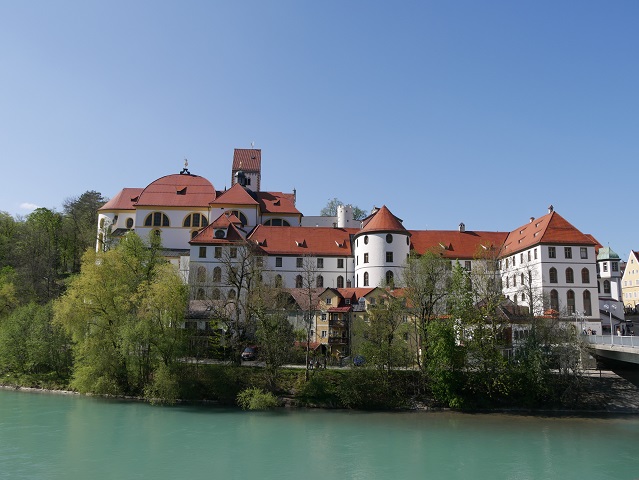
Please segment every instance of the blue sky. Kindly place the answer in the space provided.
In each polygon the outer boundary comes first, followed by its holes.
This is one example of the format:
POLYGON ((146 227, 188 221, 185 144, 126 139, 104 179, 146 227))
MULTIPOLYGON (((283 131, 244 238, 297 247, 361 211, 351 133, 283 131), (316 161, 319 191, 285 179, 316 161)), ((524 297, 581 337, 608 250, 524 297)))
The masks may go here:
POLYGON ((266 190, 298 191, 298 209, 313 216, 334 196, 367 210, 385 204, 411 229, 455 229, 461 221, 474 230, 512 230, 547 211, 548 204, 583 232, 592 234, 626 259, 631 248, 639 249, 635 174, 639 157, 639 1, 546 1, 524 2, 500 1, 263 1, 103 2, 85 1, 0 1, 0 155, 2 178, 0 209, 15 215, 28 215, 29 205, 60 209, 64 199, 94 189, 111 198, 123 187, 143 187, 160 176, 178 172, 188 157, 190 172, 208 177, 218 190, 229 185, 233 148, 262 148, 263 167, 262 184, 266 190))

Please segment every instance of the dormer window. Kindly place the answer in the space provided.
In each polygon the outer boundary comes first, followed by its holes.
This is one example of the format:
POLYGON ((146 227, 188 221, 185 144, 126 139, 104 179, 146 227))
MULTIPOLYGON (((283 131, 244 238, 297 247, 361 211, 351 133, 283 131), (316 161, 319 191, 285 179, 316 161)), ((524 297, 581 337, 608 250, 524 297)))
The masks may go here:
POLYGON ((226 233, 224 229, 216 229, 214 234, 216 239, 221 239, 225 238, 226 233))

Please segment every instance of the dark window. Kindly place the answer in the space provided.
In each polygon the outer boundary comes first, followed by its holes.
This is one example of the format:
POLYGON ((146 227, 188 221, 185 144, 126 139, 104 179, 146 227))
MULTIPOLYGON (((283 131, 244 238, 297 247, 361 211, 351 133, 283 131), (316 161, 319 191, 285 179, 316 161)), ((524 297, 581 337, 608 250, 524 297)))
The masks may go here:
POLYGON ((551 290, 550 295, 550 308, 555 311, 559 310, 558 298, 558 294, 557 290, 551 290))
POLYGON ((317 268, 324 268, 324 259, 322 258, 318 258, 317 261, 317 268))
POLYGON ((276 257, 275 262, 275 266, 278 267, 282 267, 282 257, 276 257))
POLYGON ((303 286, 303 278, 301 275, 297 275, 296 278, 296 288, 302 288, 303 286))
POLYGON ((393 252, 386 252, 386 262, 388 263, 392 263, 393 261, 393 252))
POLYGON ((344 268, 344 259, 337 259, 337 268, 344 268))
POLYGON ((574 283, 574 274, 572 268, 567 268, 566 271, 566 283, 574 283))
POLYGON ((554 247, 548 247, 548 254, 549 258, 556 258, 556 248, 554 247))
POLYGON ((126 221, 126 228, 130 229, 132 228, 134 224, 134 220, 132 218, 128 218, 126 221))
POLYGON ((299 256, 296 260, 296 267, 299 268, 303 268, 303 258, 299 258, 299 256))
POLYGON ((390 244, 391 243, 393 242, 393 238, 392 233, 391 235, 390 233, 386 235, 386 242, 390 244))
POLYGON ((340 288, 344 288, 344 277, 342 276, 338 276, 337 279, 337 287, 340 288))
POLYGON ((609 294, 611 293, 610 282, 611 281, 605 280, 603 283, 604 288, 604 292, 605 294, 609 294))
POLYGON ((386 273, 386 284, 390 286, 392 286, 394 282, 394 275, 392 271, 390 270, 389 269, 386 273))
POLYGON ((220 282, 221 280, 222 275, 222 271, 220 267, 215 267, 213 271, 213 282, 220 282))
POLYGON ((568 315, 573 315, 575 312, 575 295, 573 291, 569 290, 567 293, 567 311, 568 315))
POLYGON ((316 286, 319 288, 324 286, 324 280, 322 275, 318 275, 317 279, 316 280, 316 286))
POLYGON ((582 279, 582 283, 586 284, 590 283, 590 278, 589 271, 587 268, 583 268, 581 272, 582 279))
POLYGON ((222 247, 215 247, 214 253, 214 257, 217 258, 221 258, 222 254, 222 247))
POLYGON ((557 271, 553 266, 549 271, 549 279, 550 283, 558 283, 558 280, 557 271))
POLYGON ((589 316, 592 315, 592 311, 591 300, 590 292, 586 289, 583 293, 583 297, 584 313, 585 316, 589 316))
POLYGON ((582 259, 586 259, 588 258, 588 254, 587 247, 580 247, 580 258, 582 259))
POLYGON ((564 254, 566 259, 571 259, 572 257, 572 248, 570 247, 564 247, 564 254))
POLYGON ((364 286, 368 286, 369 284, 369 276, 368 272, 365 272, 364 275, 364 286))
POLYGON ((370 254, 366 253, 364 255, 364 263, 369 263, 369 255, 370 254))
POLYGON ((202 246, 200 247, 199 248, 199 258, 206 258, 206 253, 207 247, 203 246, 202 246))
POLYGON ((230 258, 237 258, 237 248, 235 247, 231 247, 230 250, 230 258))

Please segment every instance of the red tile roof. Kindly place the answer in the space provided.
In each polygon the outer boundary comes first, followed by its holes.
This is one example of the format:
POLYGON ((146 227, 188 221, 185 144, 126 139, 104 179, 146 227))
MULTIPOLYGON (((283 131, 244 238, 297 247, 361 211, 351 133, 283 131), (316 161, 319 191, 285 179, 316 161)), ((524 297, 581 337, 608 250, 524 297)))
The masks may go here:
POLYGON ((589 237, 581 232, 556 212, 554 211, 536 219, 533 219, 528 223, 512 231, 505 240, 501 254, 503 256, 507 256, 529 248, 534 245, 543 244, 586 245, 597 245, 593 237, 589 237))
POLYGON ((136 205, 141 206, 182 207, 208 207, 209 203, 216 198, 216 192, 210 181, 200 176, 188 174, 174 174, 162 177, 149 184, 142 192, 136 205))
POLYGON ((363 297, 367 295, 371 292, 375 290, 376 286, 372 288, 336 288, 335 290, 344 298, 350 298, 356 301, 363 297))
POLYGON ((392 214, 388 208, 384 205, 376 212, 363 221, 364 227, 357 233, 386 232, 407 232, 400 219, 392 214))
POLYGON ((301 213, 295 206, 293 199, 294 198, 293 194, 285 194, 281 192, 256 192, 260 206, 260 209, 263 214, 292 214, 301 215, 301 213))
POLYGON ((465 232, 436 230, 420 231, 411 230, 411 250, 418 254, 423 255, 427 251, 431 250, 441 254, 444 258, 457 259, 473 259, 483 255, 487 248, 494 247, 494 253, 496 257, 502 245, 508 234, 507 232, 463 231, 465 232))
POLYGON ((219 245, 243 243, 245 240, 246 233, 233 223, 236 219, 239 223, 239 219, 233 215, 227 218, 228 222, 224 222, 223 215, 217 219, 217 220, 201 230, 195 237, 191 239, 190 244, 207 245, 219 245), (226 234, 224 238, 219 238, 215 237, 215 231, 220 228, 226 228, 226 234))
POLYGON ((358 231, 357 229, 348 229, 321 227, 275 227, 258 225, 247 238, 259 245, 262 250, 269 254, 292 255, 302 256, 306 255, 321 256, 351 256, 350 236, 358 231))
POLYGON ((240 170, 247 172, 259 172, 261 169, 261 149, 235 149, 234 152, 232 171, 240 170))
POLYGON ((123 188, 117 195, 112 198, 99 209, 99 211, 118 210, 135 210, 135 202, 137 202, 139 196, 143 190, 143 188, 123 188))
POLYGON ((236 183, 229 189, 223 192, 218 192, 218 196, 210 203, 217 205, 221 204, 228 205, 257 205, 258 203, 240 184, 236 183))

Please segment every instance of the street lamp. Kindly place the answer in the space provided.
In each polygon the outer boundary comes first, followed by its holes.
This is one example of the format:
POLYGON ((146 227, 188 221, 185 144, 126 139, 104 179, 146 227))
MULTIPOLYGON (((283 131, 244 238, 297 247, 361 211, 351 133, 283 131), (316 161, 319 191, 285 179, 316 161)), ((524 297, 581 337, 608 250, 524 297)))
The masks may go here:
POLYGON ((609 314, 611 333, 611 345, 615 344, 614 343, 614 337, 612 319, 612 310, 616 310, 616 305, 612 304, 613 305, 603 304, 604 307, 609 314))

